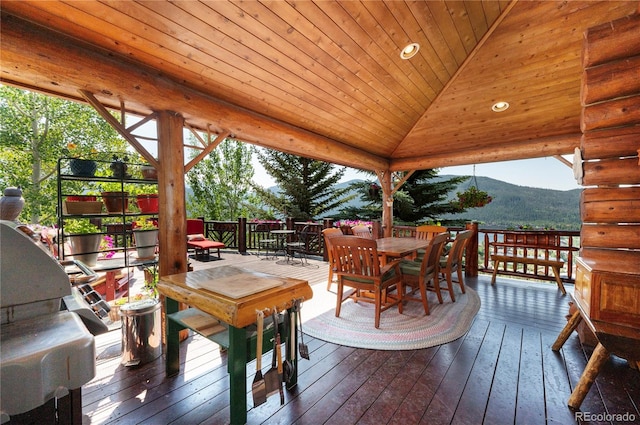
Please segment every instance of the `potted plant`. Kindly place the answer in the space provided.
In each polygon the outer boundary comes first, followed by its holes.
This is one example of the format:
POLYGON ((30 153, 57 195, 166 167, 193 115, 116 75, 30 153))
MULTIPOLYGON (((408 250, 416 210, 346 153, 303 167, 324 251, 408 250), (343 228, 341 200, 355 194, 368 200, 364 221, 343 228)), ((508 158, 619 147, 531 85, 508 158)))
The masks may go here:
POLYGON ((460 209, 464 209, 471 208, 482 207, 486 205, 492 201, 492 197, 488 195, 488 193, 484 191, 479 190, 476 186, 472 186, 463 192, 457 192, 458 199, 457 203, 460 209))
POLYGON ((129 192, 123 189, 123 185, 120 183, 111 182, 101 183, 102 190, 101 194, 103 203, 104 203, 108 213, 120 213, 127 212, 129 205, 129 192))
POLYGON ((63 212, 66 214, 99 214, 102 210, 102 202, 97 200, 96 196, 87 194, 88 195, 71 195, 66 197, 63 206, 63 212))
POLYGON ((97 169, 97 164, 94 160, 80 159, 80 149, 77 144, 73 142, 69 142, 63 152, 66 155, 70 156, 69 164, 69 168, 72 175, 84 177, 90 177, 94 176, 97 169))
POLYGON ((139 208, 141 213, 152 214, 157 214, 159 208, 158 197, 158 193, 148 193, 146 194, 138 194, 136 197, 137 204, 139 208))
POLYGON ((96 265, 100 245, 102 237, 97 226, 91 223, 89 219, 70 219, 65 223, 64 228, 65 235, 70 242, 74 259, 82 262, 88 266, 91 267, 96 265))
POLYGON ((143 179, 150 180, 157 180, 158 176, 156 168, 148 164, 142 164, 140 167, 141 174, 143 179))
POLYGON ((114 154, 112 157, 112 161, 110 165, 110 170, 111 168, 114 177, 120 179, 130 178, 132 175, 127 174, 128 168, 128 164, 125 162, 129 160, 127 156, 121 158, 114 154))
POLYGON ((133 229, 137 254, 139 259, 147 259, 155 257, 155 252, 158 236, 158 229, 157 225, 153 220, 139 219, 133 223, 133 229))

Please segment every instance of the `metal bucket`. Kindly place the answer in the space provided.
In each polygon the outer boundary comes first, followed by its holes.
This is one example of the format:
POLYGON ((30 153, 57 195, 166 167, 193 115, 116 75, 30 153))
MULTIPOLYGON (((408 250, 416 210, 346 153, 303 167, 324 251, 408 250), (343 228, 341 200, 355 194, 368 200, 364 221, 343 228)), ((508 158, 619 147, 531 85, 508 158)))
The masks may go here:
POLYGON ((161 305, 159 300, 149 299, 126 304, 122 305, 120 309, 122 336, 122 349, 123 355, 121 363, 125 366, 138 366, 152 361, 159 357, 162 353, 161 316, 161 305))

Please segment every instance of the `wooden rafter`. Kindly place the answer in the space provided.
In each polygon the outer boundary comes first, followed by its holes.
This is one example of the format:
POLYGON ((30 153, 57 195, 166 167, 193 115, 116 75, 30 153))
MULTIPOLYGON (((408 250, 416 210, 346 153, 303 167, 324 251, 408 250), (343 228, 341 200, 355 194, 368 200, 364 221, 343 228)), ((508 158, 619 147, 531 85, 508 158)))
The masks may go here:
POLYGON ((397 172, 393 172, 386 170, 377 170, 376 173, 381 184, 381 186, 387 173, 391 173, 390 181, 392 186, 388 195, 391 199, 393 196, 402 186, 415 171, 413 170, 407 171, 405 175, 402 178, 395 180, 393 176, 398 174, 397 172))
POLYGON ((209 131, 207 131, 207 141, 203 140, 202 138, 195 129, 187 124, 185 125, 202 145, 202 148, 194 146, 193 148, 202 149, 202 151, 194 158, 186 164, 185 169, 185 173, 186 173, 221 143, 223 140, 231 135, 231 133, 227 131, 221 133, 217 135, 213 134, 209 131))
POLYGON ((134 135, 122 124, 97 100, 93 94, 85 90, 79 90, 82 96, 116 131, 132 145, 137 152, 141 155, 155 168, 159 168, 159 163, 147 150, 143 145, 139 143, 135 135, 134 135))
POLYGON ((559 155, 554 155, 553 157, 561 162, 570 168, 573 168, 573 163, 564 158, 563 156, 559 155))

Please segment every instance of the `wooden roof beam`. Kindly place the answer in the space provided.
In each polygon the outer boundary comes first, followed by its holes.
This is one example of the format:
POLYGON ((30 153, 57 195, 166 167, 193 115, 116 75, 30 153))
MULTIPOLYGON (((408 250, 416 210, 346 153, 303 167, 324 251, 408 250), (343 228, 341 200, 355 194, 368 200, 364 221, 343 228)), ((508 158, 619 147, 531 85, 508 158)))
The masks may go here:
POLYGON ((559 155, 572 155, 576 146, 580 146, 581 133, 574 133, 561 136, 545 138, 540 139, 536 142, 521 145, 511 144, 504 146, 496 145, 492 150, 485 147, 479 147, 467 150, 463 153, 458 153, 454 156, 444 154, 421 157, 401 158, 392 159, 389 170, 398 171, 413 169, 431 169, 452 166, 518 160, 524 158, 535 158, 559 155))

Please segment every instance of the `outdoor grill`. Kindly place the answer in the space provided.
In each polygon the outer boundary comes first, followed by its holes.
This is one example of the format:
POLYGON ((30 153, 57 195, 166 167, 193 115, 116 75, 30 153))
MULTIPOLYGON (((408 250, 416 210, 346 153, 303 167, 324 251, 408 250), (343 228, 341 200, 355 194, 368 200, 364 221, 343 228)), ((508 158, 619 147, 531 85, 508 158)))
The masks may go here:
POLYGON ((81 387, 95 377, 95 345, 94 338, 83 321, 94 322, 93 329, 99 332, 101 325, 93 312, 82 302, 74 299, 68 277, 61 265, 26 235, 12 222, 0 221, 0 282, 1 324, 0 347, 0 423, 10 422, 51 423, 82 423, 81 387), (72 305, 76 309, 78 313, 70 311, 72 305))

